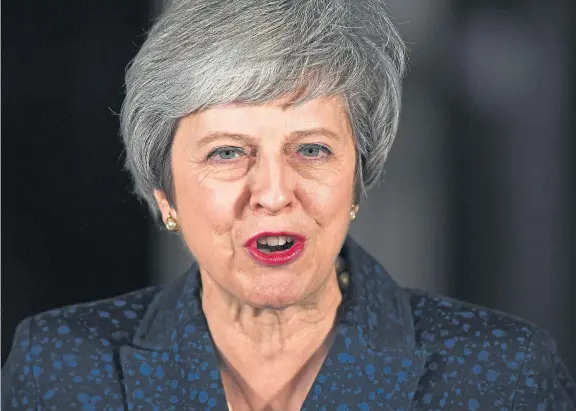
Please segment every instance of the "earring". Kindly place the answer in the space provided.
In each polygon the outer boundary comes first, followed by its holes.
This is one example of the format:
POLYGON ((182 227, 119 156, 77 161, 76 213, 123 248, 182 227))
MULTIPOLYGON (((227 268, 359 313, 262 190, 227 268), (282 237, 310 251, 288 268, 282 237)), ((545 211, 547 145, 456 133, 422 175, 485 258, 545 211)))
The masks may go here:
POLYGON ((178 224, 176 220, 171 216, 169 215, 167 219, 166 218, 165 226, 168 231, 178 231, 178 224))
POLYGON ((350 219, 353 220, 355 219, 358 211, 359 207, 358 205, 353 205, 351 208, 350 215, 350 219))

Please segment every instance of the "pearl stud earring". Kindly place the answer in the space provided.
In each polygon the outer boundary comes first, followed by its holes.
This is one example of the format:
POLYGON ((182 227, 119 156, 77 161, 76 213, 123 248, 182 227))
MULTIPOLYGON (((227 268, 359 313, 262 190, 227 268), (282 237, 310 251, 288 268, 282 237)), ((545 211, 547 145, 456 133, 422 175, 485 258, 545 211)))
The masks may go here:
POLYGON ((178 224, 176 220, 171 216, 169 216, 166 220, 165 225, 167 230, 172 231, 178 231, 178 224))
POLYGON ((354 205, 351 207, 350 214, 350 219, 353 220, 356 218, 358 211, 359 207, 358 205, 354 205))

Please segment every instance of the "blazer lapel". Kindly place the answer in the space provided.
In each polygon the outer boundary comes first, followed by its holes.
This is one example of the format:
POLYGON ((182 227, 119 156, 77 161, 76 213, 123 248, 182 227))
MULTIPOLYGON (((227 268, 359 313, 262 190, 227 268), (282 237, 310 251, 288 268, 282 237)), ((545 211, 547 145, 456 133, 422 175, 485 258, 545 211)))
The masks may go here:
POLYGON ((428 354, 417 349, 410 305, 403 291, 377 262, 348 236, 343 249, 343 254, 348 266, 350 277, 350 286, 343 294, 343 302, 339 309, 338 318, 339 322, 335 341, 303 406, 302 410, 409 410, 414 394, 425 371, 428 354))
MULTIPOLYGON (((341 252, 347 262, 351 280, 339 308, 336 338, 318 375, 303 405, 303 410, 345 410, 349 409, 374 410, 408 410, 425 368, 426 356, 415 347, 415 339, 411 309, 402 289, 393 281, 379 264, 348 236, 341 252)), ((220 375, 216 351, 201 307, 199 293, 199 271, 196 264, 191 269, 176 282, 164 289, 150 307, 131 344, 120 348, 118 354, 128 409, 174 410, 191 409, 226 410, 226 401, 220 375)))
POLYGON ((120 364, 128 409, 180 410, 187 409, 226 409, 226 402, 220 376, 215 348, 201 310, 198 292, 198 273, 197 266, 193 266, 180 280, 167 287, 149 309, 131 345, 120 347, 119 352, 120 364))
POLYGON ((406 411, 410 409, 410 405, 424 371, 425 357, 418 352, 407 350, 386 348, 379 350, 375 350, 368 346, 362 345, 356 336, 347 334, 345 326, 340 328, 337 338, 317 377, 315 382, 304 403, 302 409, 307 411, 318 410, 383 410, 406 411))

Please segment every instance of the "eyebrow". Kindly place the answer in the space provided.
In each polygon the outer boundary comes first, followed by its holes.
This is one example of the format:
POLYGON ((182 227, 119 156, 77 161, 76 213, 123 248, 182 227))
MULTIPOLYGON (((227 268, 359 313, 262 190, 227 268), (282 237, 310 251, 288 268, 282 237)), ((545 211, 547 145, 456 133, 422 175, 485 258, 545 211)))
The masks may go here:
MULTIPOLYGON (((241 141, 252 141, 256 139, 255 137, 247 134, 217 131, 210 133, 202 137, 197 143, 197 147, 201 147, 217 140, 226 138, 241 141)), ((341 137, 336 133, 324 127, 318 127, 320 128, 315 128, 303 130, 298 130, 291 132, 287 138, 289 140, 295 140, 314 135, 322 135, 331 139, 337 140, 341 137)))

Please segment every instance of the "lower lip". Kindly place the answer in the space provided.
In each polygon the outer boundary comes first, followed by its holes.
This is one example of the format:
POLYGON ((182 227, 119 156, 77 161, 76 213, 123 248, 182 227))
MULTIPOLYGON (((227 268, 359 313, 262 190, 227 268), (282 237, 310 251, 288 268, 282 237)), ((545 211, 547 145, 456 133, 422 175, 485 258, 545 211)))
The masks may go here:
POLYGON ((269 253, 263 251, 258 249, 255 242, 252 246, 247 247, 248 251, 257 262, 263 265, 274 266, 287 264, 296 260, 302 253, 304 249, 304 242, 299 240, 294 240, 294 245, 290 249, 269 253))

